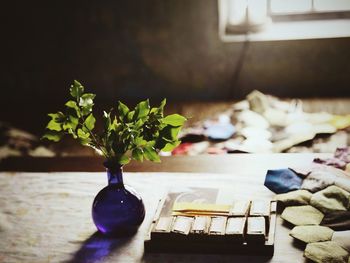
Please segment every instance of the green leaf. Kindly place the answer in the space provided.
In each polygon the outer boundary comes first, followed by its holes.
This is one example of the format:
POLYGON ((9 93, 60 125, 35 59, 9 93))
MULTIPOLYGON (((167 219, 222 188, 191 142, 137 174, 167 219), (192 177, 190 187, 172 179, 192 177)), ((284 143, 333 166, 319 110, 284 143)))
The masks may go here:
POLYGON ((63 129, 66 130, 72 129, 74 131, 76 130, 79 120, 79 119, 74 116, 70 115, 68 115, 63 125, 63 129))
POLYGON ((161 161, 159 156, 157 152, 154 148, 150 146, 145 146, 143 150, 144 150, 144 156, 147 160, 156 162, 160 162, 161 161))
POLYGON ((138 120, 138 119, 146 117, 150 111, 149 99, 148 101, 148 99, 144 101, 142 101, 136 105, 135 109, 135 113, 133 117, 135 119, 133 120, 138 120))
POLYGON ((120 126, 116 117, 115 115, 113 122, 111 124, 111 130, 117 131, 120 126))
POLYGON ((51 117, 51 119, 47 125, 46 128, 50 130, 57 131, 61 131, 62 129, 62 124, 64 121, 65 117, 63 113, 62 112, 59 112, 55 113, 51 113, 47 115, 51 117))
POLYGON ((76 129, 79 122, 79 119, 74 116, 70 115, 68 116, 69 122, 70 124, 72 129, 74 130, 76 129))
POLYGON ((166 99, 163 99, 158 108, 156 107, 152 108, 150 112, 153 113, 161 118, 163 117, 164 106, 166 105, 166 99))
POLYGON ((87 102, 85 103, 92 103, 94 99, 96 96, 95 94, 91 93, 86 93, 81 96, 81 98, 85 101, 87 102))
POLYGON ((83 129, 78 129, 77 133, 79 138, 84 139, 86 139, 90 137, 90 134, 89 133, 82 130, 83 129))
POLYGON ((61 131, 62 129, 62 125, 61 123, 57 123, 53 118, 51 121, 50 120, 46 127, 47 129, 57 131, 61 131))
POLYGON ((54 118, 57 122, 61 122, 60 123, 64 121, 65 117, 65 115, 61 112, 60 111, 56 113, 49 113, 48 116, 50 116, 53 120, 54 118))
POLYGON ((143 119, 140 119, 135 123, 134 128, 137 130, 141 128, 145 122, 143 119))
POLYGON ((124 155, 118 155, 116 159, 119 164, 124 165, 129 163, 130 162, 130 158, 128 156, 124 155))
POLYGON ((89 133, 84 131, 85 130, 79 129, 78 129, 77 133, 80 143, 84 145, 88 145, 91 142, 90 135, 89 133))
POLYGON ((60 141, 64 134, 64 133, 56 131, 55 131, 51 130, 53 131, 48 131, 43 135, 41 139, 45 139, 50 140, 56 142, 60 141))
POLYGON ((69 122, 65 122, 67 123, 64 123, 62 127, 63 127, 63 130, 67 130, 72 129, 72 128, 69 122))
POLYGON ((128 121, 126 122, 131 122, 135 113, 135 111, 132 111, 128 112, 126 120, 128 121))
POLYGON ((121 121, 129 112, 130 111, 128 107, 120 101, 118 101, 118 107, 117 105, 118 111, 118 113, 121 121))
POLYGON ((71 85, 70 92, 71 96, 75 98, 79 99, 84 92, 84 88, 81 84, 81 83, 76 80, 73 81, 75 82, 71 85))
POLYGON ((135 148, 132 152, 132 157, 134 160, 141 161, 142 163, 143 159, 143 150, 139 148, 135 148))
POLYGON ((79 111, 80 111, 78 106, 76 102, 71 100, 69 101, 64 105, 71 109, 75 110, 75 114, 79 117, 79 111))
POLYGON ((165 152, 169 152, 176 148, 176 147, 180 145, 181 141, 174 141, 176 142, 168 143, 166 144, 164 148, 161 149, 161 151, 165 152))
POLYGON ((168 124, 174 126, 182 126, 187 119, 184 117, 178 114, 167 115, 163 120, 163 123, 168 124))
POLYGON ((93 101, 96 95, 91 93, 86 93, 81 96, 79 100, 79 105, 82 109, 82 113, 84 116, 90 113, 92 110, 94 103, 93 101))
POLYGON ((92 115, 94 114, 90 114, 86 119, 84 123, 85 127, 91 131, 94 129, 95 124, 96 120, 94 116, 92 115))
POLYGON ((65 104, 66 106, 74 109, 78 109, 78 107, 75 101, 69 100, 71 101, 69 101, 65 104))
POLYGON ((160 138, 165 139, 169 141, 173 141, 177 140, 178 135, 181 129, 181 126, 176 127, 170 126, 172 125, 168 125, 164 127, 163 128, 160 132, 159 135, 160 138))
POLYGON ((145 140, 141 137, 136 137, 134 142, 136 142, 134 143, 138 146, 143 146, 147 144, 147 141, 145 140))
POLYGON ((160 110, 163 112, 164 108, 166 104, 166 99, 163 99, 160 104, 159 109, 160 110))

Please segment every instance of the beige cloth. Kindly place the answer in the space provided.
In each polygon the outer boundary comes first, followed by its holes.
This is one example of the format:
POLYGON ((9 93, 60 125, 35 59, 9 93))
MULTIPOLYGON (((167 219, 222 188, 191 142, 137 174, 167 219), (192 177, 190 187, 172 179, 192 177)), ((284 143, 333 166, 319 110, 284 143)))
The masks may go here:
POLYGON ((327 187, 334 184, 336 176, 328 171, 324 171, 320 170, 322 171, 313 171, 304 179, 302 183, 301 188, 307 190, 311 192, 316 192, 322 190, 327 187))
POLYGON ((305 243, 310 243, 326 241, 330 241, 334 232, 331 228, 317 225, 307 225, 305 226, 298 226, 294 227, 290 233, 290 236, 294 237, 296 239, 301 241, 305 243))
POLYGON ((316 193, 312 195, 310 202, 311 205, 324 213, 328 213, 334 211, 346 211, 349 209, 350 205, 350 193, 336 186, 332 185, 323 190, 316 193))
POLYGON ((284 209, 283 213, 281 214, 281 218, 282 218, 288 222, 296 226, 309 225, 319 225, 322 220, 324 216, 324 214, 317 209, 309 205, 305 205, 301 206, 290 206, 284 209))
POLYGON ((346 231, 336 231, 333 233, 332 240, 333 241, 337 243, 345 249, 350 253, 350 230, 346 231))
POLYGON ((297 190, 286 193, 275 195, 275 200, 282 202, 285 206, 304 205, 308 205, 312 196, 312 195, 309 191, 305 190, 297 190))
POLYGON ((323 242, 311 243, 307 244, 305 251, 305 256, 315 262, 320 263, 344 263, 348 262, 349 257, 349 253, 338 244, 336 242, 330 241, 325 241, 327 242, 323 242))

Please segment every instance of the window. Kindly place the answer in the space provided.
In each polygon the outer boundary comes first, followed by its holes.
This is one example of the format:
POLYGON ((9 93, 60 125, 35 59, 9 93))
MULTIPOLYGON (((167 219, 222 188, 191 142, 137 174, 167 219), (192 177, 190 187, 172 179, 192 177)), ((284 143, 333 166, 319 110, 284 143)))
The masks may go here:
POLYGON ((300 39, 319 38, 350 37, 350 0, 219 0, 219 33, 222 40, 227 41, 240 41, 249 40, 253 41, 270 40, 300 39))

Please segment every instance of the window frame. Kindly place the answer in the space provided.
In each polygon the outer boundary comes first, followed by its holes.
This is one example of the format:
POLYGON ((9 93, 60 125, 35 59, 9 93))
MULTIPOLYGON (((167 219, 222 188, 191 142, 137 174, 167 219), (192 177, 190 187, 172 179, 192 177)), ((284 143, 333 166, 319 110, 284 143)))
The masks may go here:
POLYGON ((313 9, 307 12, 301 12, 275 13, 271 11, 271 0, 267 0, 267 22, 259 28, 259 26, 251 27, 248 25, 234 26, 228 24, 228 10, 229 0, 218 0, 219 22, 219 36, 222 41, 227 42, 258 41, 269 41, 307 39, 332 38, 350 37, 350 11, 343 10, 339 11, 320 11, 313 9))

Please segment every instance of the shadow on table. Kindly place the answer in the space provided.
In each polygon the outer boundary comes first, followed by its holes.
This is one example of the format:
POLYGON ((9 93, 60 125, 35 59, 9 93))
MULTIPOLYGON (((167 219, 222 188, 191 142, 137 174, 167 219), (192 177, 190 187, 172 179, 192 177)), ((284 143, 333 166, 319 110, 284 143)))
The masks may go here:
POLYGON ((122 247, 130 241, 130 237, 120 237, 106 236, 99 232, 96 232, 88 238, 82 245, 80 249, 76 252, 71 260, 67 261, 67 263, 93 263, 98 262, 112 253, 122 247))
POLYGON ((171 262, 175 262, 179 263, 183 262, 200 263, 210 263, 214 262, 227 263, 237 262, 262 263, 266 263, 271 261, 270 257, 263 256, 237 255, 225 255, 203 254, 173 254, 149 253, 145 253, 143 257, 142 262, 158 263, 169 262, 171 258, 171 262))

